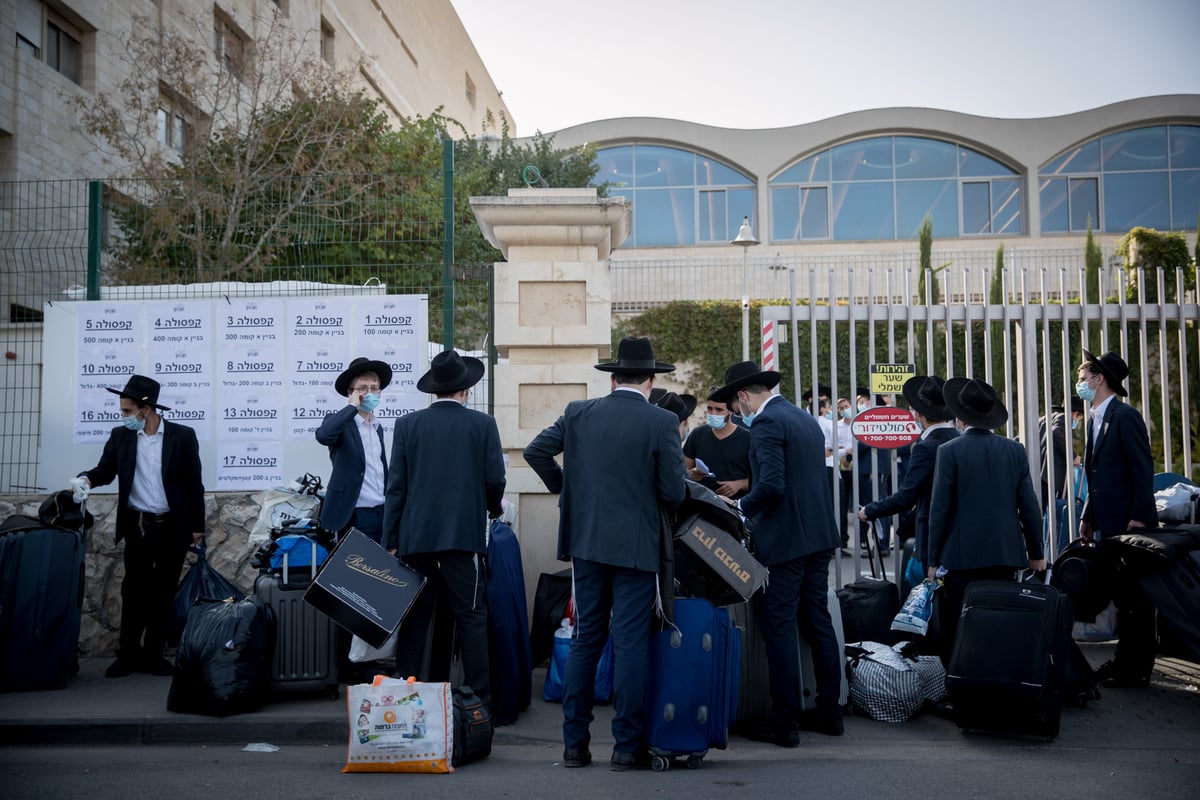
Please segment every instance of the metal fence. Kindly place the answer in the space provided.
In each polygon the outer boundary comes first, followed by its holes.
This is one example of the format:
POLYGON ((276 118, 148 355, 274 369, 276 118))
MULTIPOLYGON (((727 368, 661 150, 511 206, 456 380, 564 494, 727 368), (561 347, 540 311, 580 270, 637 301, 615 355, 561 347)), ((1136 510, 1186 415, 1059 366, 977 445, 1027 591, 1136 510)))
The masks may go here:
MULTIPOLYGON (((166 286, 186 287, 231 281, 262 287, 262 294, 278 294, 277 281, 305 282, 312 293, 339 294, 381 284, 387 293, 429 295, 429 342, 474 351, 484 349, 491 329, 491 263, 460 265, 454 258, 462 233, 453 224, 467 206, 455 209, 452 141, 445 141, 442 169, 425 174, 323 175, 262 187, 213 186, 142 180, 0 182, 0 327, 7 347, 0 375, 0 492, 36 491, 42 384, 58 385, 70 380, 65 365, 44 364, 42 323, 45 304, 119 296, 126 300, 162 297, 166 286)), ((481 385, 472 402, 490 408, 490 385, 481 385)), ((171 296, 198 296, 176 289, 171 296)))

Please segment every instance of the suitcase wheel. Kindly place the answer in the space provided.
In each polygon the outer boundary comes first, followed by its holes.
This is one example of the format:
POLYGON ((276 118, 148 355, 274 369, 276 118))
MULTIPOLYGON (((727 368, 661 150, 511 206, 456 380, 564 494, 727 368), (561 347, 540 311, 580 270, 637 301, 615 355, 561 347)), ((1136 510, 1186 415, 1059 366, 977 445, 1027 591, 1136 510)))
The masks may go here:
POLYGON ((701 765, 701 757, 692 755, 688 757, 685 762, 688 769, 698 769, 701 765))
POLYGON ((663 772, 669 770, 671 765, 671 761, 669 757, 658 755, 653 755, 651 761, 651 766, 654 772, 663 772))

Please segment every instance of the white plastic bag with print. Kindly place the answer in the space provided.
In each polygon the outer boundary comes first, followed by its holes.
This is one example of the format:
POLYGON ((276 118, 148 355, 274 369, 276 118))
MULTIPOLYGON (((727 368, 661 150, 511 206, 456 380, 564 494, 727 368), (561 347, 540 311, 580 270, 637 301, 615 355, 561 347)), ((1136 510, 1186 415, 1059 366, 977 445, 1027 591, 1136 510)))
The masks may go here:
POLYGON ((349 686, 346 694, 349 728, 347 759, 343 772, 453 773, 453 707, 450 683, 427 683, 376 676, 374 683, 349 686))

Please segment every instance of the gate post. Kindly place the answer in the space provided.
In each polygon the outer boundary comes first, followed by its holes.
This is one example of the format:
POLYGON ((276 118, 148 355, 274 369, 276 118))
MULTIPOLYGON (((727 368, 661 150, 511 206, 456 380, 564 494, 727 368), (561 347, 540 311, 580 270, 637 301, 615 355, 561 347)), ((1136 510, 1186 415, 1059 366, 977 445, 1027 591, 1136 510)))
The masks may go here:
POLYGON ((1016 380, 1017 413, 1013 417, 1017 424, 1017 438, 1025 445, 1032 482, 1040 503, 1042 490, 1041 479, 1040 443, 1038 437, 1039 422, 1038 387, 1039 379, 1037 349, 1038 344, 1036 310, 1032 305, 1021 306, 1020 313, 1016 320, 1016 380))

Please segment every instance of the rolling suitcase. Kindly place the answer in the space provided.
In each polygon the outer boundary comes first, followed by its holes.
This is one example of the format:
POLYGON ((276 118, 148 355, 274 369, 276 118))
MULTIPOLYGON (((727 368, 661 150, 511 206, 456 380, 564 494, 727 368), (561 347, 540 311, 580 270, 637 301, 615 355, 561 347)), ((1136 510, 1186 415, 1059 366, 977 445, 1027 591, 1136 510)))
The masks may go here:
POLYGON ((651 641, 645 732, 653 769, 660 771, 668 769, 675 757, 684 757, 689 768, 696 768, 710 748, 724 749, 727 743, 728 727, 736 712, 741 633, 733 624, 727 609, 714 607, 709 601, 698 598, 680 598, 675 601, 675 626, 656 634, 651 641))
MULTIPOLYGON (((769 672, 766 656, 766 650, 753 601, 727 606, 734 623, 741 632, 742 642, 739 673, 738 702, 734 722, 734 726, 769 717, 771 709, 769 689, 769 672)), ((800 663, 800 694, 802 710, 808 711, 816 708, 816 681, 811 647, 798 629, 798 656, 800 663)), ((832 587, 828 593, 827 598, 840 653, 846 651, 839 601, 832 587)), ((843 674, 838 701, 840 707, 848 703, 848 682, 843 674)))
POLYGON ((0 691, 12 691, 62 688, 78 670, 77 654, 83 601, 85 542, 85 531, 49 527, 35 518, 10 517, 0 528, 0 691))
POLYGON ((1002 581, 977 581, 967 586, 962 612, 946 678, 955 723, 962 729, 996 730, 1045 736, 1050 741, 1057 735, 1063 698, 1063 685, 1074 614, 1069 601, 1051 585, 1002 581))
MULTIPOLYGON (((272 612, 275 624, 267 687, 271 694, 327 693, 336 699, 339 691, 339 669, 341 653, 347 639, 339 634, 340 628, 331 618, 304 601, 304 593, 311 580, 311 569, 305 569, 299 579, 289 573, 290 554, 284 554, 279 572, 265 571, 255 579, 254 593, 272 612)), ((312 541, 311 558, 306 564, 318 563, 317 543, 312 541)))
POLYGON ((872 575, 847 584, 836 592, 843 622, 843 633, 845 642, 873 641, 890 645, 897 643, 902 638, 891 629, 891 623, 900 609, 901 602, 897 585, 888 580, 883 556, 878 547, 878 535, 870 535, 868 539, 868 554, 872 575), (878 559, 880 575, 876 577, 875 563, 878 559))

